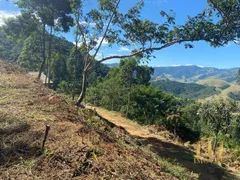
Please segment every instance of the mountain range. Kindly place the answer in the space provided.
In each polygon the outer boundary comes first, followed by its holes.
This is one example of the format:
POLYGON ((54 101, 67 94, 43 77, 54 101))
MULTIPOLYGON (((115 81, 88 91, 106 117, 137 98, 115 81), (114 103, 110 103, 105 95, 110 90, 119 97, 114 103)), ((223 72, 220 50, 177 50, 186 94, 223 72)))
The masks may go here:
POLYGON ((179 66, 159 67, 154 67, 154 73, 153 77, 155 78, 159 77, 162 78, 166 78, 170 80, 173 80, 181 82, 196 82, 200 80, 207 79, 219 79, 223 80, 227 82, 234 82, 236 81, 237 73, 238 68, 224 69, 220 69, 212 67, 201 67, 194 65, 190 65, 192 66, 179 66))
MULTIPOLYGON (((196 82, 200 80, 209 79, 219 79, 231 83, 236 81, 237 72, 239 68, 221 69, 216 68, 212 67, 202 67, 195 65, 184 65, 180 66, 173 66, 157 67, 153 67, 154 69, 154 73, 153 77, 154 79, 158 78, 162 78, 180 82, 190 83, 191 82, 196 82)), ((110 67, 115 67, 119 65, 118 63, 114 63, 112 64, 105 64, 110 67)))

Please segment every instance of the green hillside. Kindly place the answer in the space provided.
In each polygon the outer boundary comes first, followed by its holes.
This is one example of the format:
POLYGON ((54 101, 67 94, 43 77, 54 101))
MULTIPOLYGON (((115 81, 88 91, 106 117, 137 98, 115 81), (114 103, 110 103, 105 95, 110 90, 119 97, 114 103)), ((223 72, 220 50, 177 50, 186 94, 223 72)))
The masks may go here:
POLYGON ((207 79, 203 80, 200 80, 195 83, 202 85, 213 86, 219 88, 223 90, 231 86, 230 84, 223 80, 219 79, 207 79))
POLYGON ((230 98, 237 101, 240 101, 240 85, 238 85, 234 83, 229 83, 223 80, 217 79, 204 79, 206 80, 201 80, 196 83, 203 85, 212 86, 218 87, 217 88, 220 92, 218 96, 221 97, 226 98, 230 98))
POLYGON ((175 81, 160 79, 156 79, 152 81, 152 85, 164 91, 174 94, 174 95, 192 99, 205 98, 210 96, 215 95, 219 93, 216 89, 215 87, 209 87, 209 86, 192 83, 182 83, 175 81))

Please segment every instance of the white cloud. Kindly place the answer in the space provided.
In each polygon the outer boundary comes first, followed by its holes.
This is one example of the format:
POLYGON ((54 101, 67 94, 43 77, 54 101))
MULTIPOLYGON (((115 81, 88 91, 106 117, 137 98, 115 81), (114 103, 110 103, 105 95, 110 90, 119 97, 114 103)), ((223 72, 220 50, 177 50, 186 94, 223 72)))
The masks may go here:
MULTIPOLYGON (((107 40, 105 38, 102 43, 102 46, 107 46, 109 44, 107 40)), ((97 41, 97 47, 99 45, 102 39, 102 37, 99 37, 97 41)))
POLYGON ((121 56, 118 54, 108 54, 107 57, 114 56, 121 56))
MULTIPOLYGON (((234 43, 230 42, 229 43, 225 45, 225 47, 229 47, 234 43)), ((234 42, 236 43, 235 40, 234 42)))
POLYGON ((129 48, 125 47, 119 47, 121 48, 117 51, 120 52, 131 52, 131 50, 129 48))
POLYGON ((18 11, 8 11, 0 10, 0 25, 1 27, 4 23, 4 20, 8 18, 13 18, 20 14, 20 12, 18 11))
POLYGON ((100 60, 104 57, 103 53, 100 52, 99 54, 98 52, 95 58, 96 60, 100 60))
POLYGON ((96 26, 96 23, 89 23, 85 21, 80 21, 80 24, 84 25, 88 25, 94 27, 92 26, 96 26))
MULTIPOLYGON (((82 46, 80 45, 84 44, 82 42, 78 42, 77 46, 80 47, 82 46)), ((71 42, 75 45, 76 45, 76 42, 71 42)))
POLYGON ((234 40, 234 41, 236 44, 240 45, 240 40, 234 40))

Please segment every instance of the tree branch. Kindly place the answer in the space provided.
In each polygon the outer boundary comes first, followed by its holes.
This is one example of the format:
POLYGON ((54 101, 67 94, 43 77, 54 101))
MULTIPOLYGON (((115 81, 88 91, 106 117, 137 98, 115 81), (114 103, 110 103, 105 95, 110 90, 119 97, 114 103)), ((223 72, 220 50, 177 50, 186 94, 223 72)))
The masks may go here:
POLYGON ((156 51, 161 50, 165 48, 169 47, 177 43, 180 43, 190 41, 195 41, 200 40, 202 39, 192 40, 186 39, 188 40, 176 40, 165 44, 165 45, 158 47, 152 47, 144 49, 141 50, 131 54, 127 55, 122 55, 110 56, 102 59, 97 62, 99 64, 105 61, 112 59, 120 59, 127 58, 139 55, 139 54, 149 51, 156 51))
MULTIPOLYGON (((93 56, 93 58, 87 65, 85 69, 86 70, 88 70, 90 65, 92 64, 92 62, 95 58, 100 49, 105 38, 109 29, 111 23, 115 14, 115 12, 114 10, 110 18, 104 33, 102 38, 93 56)), ((121 0, 118 0, 117 5, 116 3, 115 9, 117 9, 121 0)), ((90 68, 91 70, 91 67, 90 68)))

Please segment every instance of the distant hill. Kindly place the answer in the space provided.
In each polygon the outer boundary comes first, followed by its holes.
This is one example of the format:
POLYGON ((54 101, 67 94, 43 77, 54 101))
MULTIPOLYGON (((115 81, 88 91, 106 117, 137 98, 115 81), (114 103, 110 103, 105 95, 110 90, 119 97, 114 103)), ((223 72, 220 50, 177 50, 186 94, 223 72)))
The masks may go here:
MULTIPOLYGON (((0 58, 4 60, 5 61, 12 62, 16 62, 21 53, 21 51, 24 45, 24 40, 18 41, 18 42, 15 40, 11 38, 4 32, 3 32, 0 27, 0 58)), ((68 41, 62 37, 55 36, 54 35, 52 40, 53 42, 53 52, 60 52, 66 56, 68 56, 71 50, 74 46, 74 44, 73 43, 68 41)))
POLYGON ((193 83, 183 83, 166 79, 155 79, 152 81, 152 85, 162 90, 172 94, 176 96, 178 96, 191 99, 200 99, 215 95, 219 94, 220 92, 216 90, 216 87, 211 87, 206 85, 202 85, 193 83))
MULTIPOLYGON (((187 83, 192 82, 196 82, 201 80, 210 79, 214 79, 223 80, 227 82, 235 82, 236 80, 237 70, 240 68, 220 69, 212 67, 201 67, 194 65, 183 65, 181 66, 175 66, 157 67, 153 67, 154 69, 154 73, 153 78, 162 78, 180 82, 185 82, 187 83)), ((119 66, 119 64, 117 63, 113 63, 109 64, 105 64, 110 68, 119 66)))
POLYGON ((210 86, 213 86, 221 89, 222 90, 229 88, 231 85, 225 81, 220 79, 213 79, 209 78, 209 79, 200 80, 196 82, 198 84, 210 86))
POLYGON ((237 71, 239 68, 224 69, 220 69, 211 67, 201 67, 194 65, 190 66, 179 66, 159 67, 154 67, 154 78, 158 77, 163 78, 167 78, 171 80, 182 82, 196 82, 200 80, 212 78, 210 79, 220 79, 229 82, 235 82, 236 80, 237 71))
POLYGON ((119 63, 113 63, 107 64, 108 63, 104 64, 111 68, 116 67, 120 66, 119 65, 119 63))

